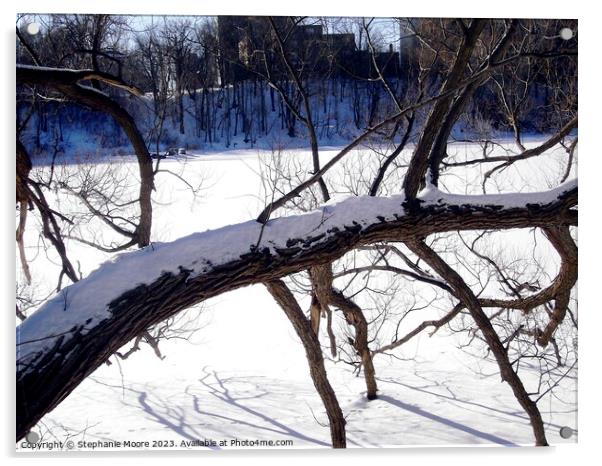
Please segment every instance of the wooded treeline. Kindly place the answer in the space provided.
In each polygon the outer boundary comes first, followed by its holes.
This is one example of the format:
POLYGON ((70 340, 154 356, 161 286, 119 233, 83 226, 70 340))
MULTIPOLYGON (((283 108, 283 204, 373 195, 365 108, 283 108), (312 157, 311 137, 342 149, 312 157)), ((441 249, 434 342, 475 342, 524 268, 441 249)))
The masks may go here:
MULTIPOLYGON (((125 17, 110 15, 55 15, 39 17, 25 15, 18 21, 17 63, 63 68, 88 69, 109 73, 142 90, 148 98, 133 100, 93 79, 89 85, 107 92, 134 116, 152 152, 172 147, 247 147, 302 146, 308 132, 295 115, 292 106, 301 106, 301 96, 278 52, 277 42, 266 17, 125 17), (32 36, 25 30, 30 21, 42 21, 42 31, 32 36)), ((310 98, 313 123, 320 141, 339 143, 349 140, 388 115, 396 106, 380 82, 378 71, 382 71, 398 101, 408 104, 420 95, 432 95, 444 79, 461 29, 454 20, 389 18, 291 18, 276 18, 289 59, 310 98)), ((576 21, 527 21, 520 25, 529 33, 510 47, 517 49, 534 48, 556 56, 552 61, 529 56, 518 67, 498 66, 492 73, 492 78, 479 86, 453 134, 457 139, 478 138, 494 132, 512 134, 521 145, 523 133, 550 133, 562 127, 576 110, 576 102, 567 101, 576 85, 576 56, 564 53, 571 45, 557 36, 559 27, 576 27, 576 21), (566 114, 558 118, 560 106, 566 114)), ((112 154, 127 153, 128 139, 113 119, 58 99, 45 99, 19 87, 17 105, 19 125, 27 121, 24 142, 33 154, 74 153, 80 157, 94 150, 80 143, 87 133, 103 133, 93 142, 112 154)), ((502 21, 491 21, 478 46, 486 48, 504 26, 502 21)), ((396 133, 374 136, 384 141, 402 137, 396 133)), ((423 121, 425 112, 417 112, 416 118, 423 121)))

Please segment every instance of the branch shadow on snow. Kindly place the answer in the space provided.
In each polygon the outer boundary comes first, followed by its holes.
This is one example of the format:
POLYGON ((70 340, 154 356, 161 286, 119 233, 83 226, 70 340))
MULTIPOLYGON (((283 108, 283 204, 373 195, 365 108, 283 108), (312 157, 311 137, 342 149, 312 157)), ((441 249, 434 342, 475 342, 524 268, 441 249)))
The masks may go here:
MULTIPOLYGON (((149 395, 148 391, 135 389, 129 386, 117 386, 106 383, 94 378, 90 378, 95 382, 113 388, 117 388, 123 391, 127 391, 135 395, 138 403, 138 406, 122 401, 123 404, 130 407, 141 407, 153 420, 176 433, 184 439, 191 441, 197 441, 202 440, 207 437, 191 426, 186 416, 186 409, 159 397, 153 394, 152 401, 149 395)), ((220 448, 216 446, 207 445, 206 447, 213 450, 219 450, 220 448)))
POLYGON ((452 420, 432 413, 417 406, 405 403, 386 395, 380 395, 379 399, 383 401, 412 413, 443 424, 449 427, 451 427, 485 440, 505 446, 517 446, 516 444, 506 439, 473 428, 452 420))
MULTIPOLYGON (((211 437, 215 433, 216 427, 224 427, 223 435, 231 437, 232 433, 227 431, 229 425, 238 425, 288 438, 293 438, 324 447, 330 447, 330 444, 305 434, 248 405, 245 401, 269 396, 269 392, 262 388, 260 383, 250 382, 249 377, 223 377, 216 372, 203 369, 204 375, 199 381, 200 385, 194 384, 185 387, 184 394, 191 399, 191 406, 179 400, 170 400, 159 397, 153 388, 137 389, 127 386, 115 386, 93 379, 95 382, 132 393, 135 397, 137 405, 123 401, 127 406, 140 408, 156 422, 187 440, 196 441, 211 437), (212 418, 219 421, 219 425, 205 424, 215 431, 210 434, 201 432, 193 424, 198 424, 199 418, 212 418), (208 402, 208 397, 212 397, 216 400, 240 411, 240 415, 229 413, 225 410, 219 410, 219 404, 208 402), (253 388, 240 392, 231 388, 238 383, 252 384, 253 388)), ((380 394, 379 400, 414 414, 493 443, 505 446, 518 446, 512 441, 477 429, 445 417, 433 413, 413 404, 405 403, 385 394, 380 394)), ((378 378, 383 382, 396 384, 449 400, 489 409, 507 415, 514 414, 473 402, 456 398, 452 391, 450 396, 428 390, 424 387, 417 387, 392 380, 378 378)), ((219 449, 216 445, 208 448, 219 449)))
MULTIPOLYGON (((205 436, 197 432, 186 420, 185 410, 180 407, 171 407, 163 402, 165 411, 161 413, 148 402, 147 398, 148 396, 146 392, 139 392, 138 401, 146 413, 153 417, 159 423, 172 430, 186 439, 192 441, 204 440, 205 436), (188 432, 190 430, 192 434, 188 432)), ((221 450, 218 446, 207 445, 207 448, 214 450, 221 450)))
MULTIPOLYGON (((378 381, 397 385, 426 394, 449 401, 455 406, 460 407, 464 406, 464 409, 471 409, 465 406, 478 408, 496 413, 496 414, 514 417, 524 421, 525 425, 530 425, 528 417, 520 411, 513 411, 497 408, 473 401, 460 398, 444 383, 431 380, 416 373, 417 376, 433 383, 431 385, 421 386, 412 385, 388 378, 383 378, 377 377, 378 381), (443 388, 450 394, 448 395, 429 390, 427 389, 434 386, 443 388)), ((561 429, 562 425, 549 422, 545 422, 545 426, 561 429)), ((498 418, 503 421, 509 421, 505 418, 501 416, 498 418)), ((551 410, 550 414, 559 414, 559 412, 552 412, 551 410)), ((479 410, 470 410, 474 412, 480 412, 479 410)))
MULTIPOLYGON (((257 384, 250 395, 234 395, 227 385, 241 381, 249 382, 247 378, 241 377, 220 378, 217 372, 208 372, 204 370, 205 375, 200 379, 201 385, 188 385, 183 391, 192 401, 192 405, 188 406, 180 400, 176 400, 163 398, 157 394, 153 387, 146 386, 142 389, 137 389, 130 386, 120 386, 107 383, 95 378, 90 378, 96 383, 125 392, 126 391, 134 395, 137 403, 122 401, 125 406, 141 409, 154 421, 179 435, 184 439, 191 441, 197 441, 212 437, 217 433, 226 437, 237 437, 227 430, 228 426, 233 424, 247 427, 289 439, 294 438, 323 447, 331 447, 330 443, 308 436, 261 412, 244 404, 244 400, 261 398, 270 394, 257 384), (208 409, 207 396, 212 396, 221 403, 225 403, 241 411, 241 415, 227 415, 225 410, 217 413, 216 404, 212 403, 213 410, 208 409), (199 432, 194 426, 200 419, 191 419, 195 414, 205 419, 208 417, 220 421, 219 425, 204 424, 211 428, 212 432, 208 433, 199 432), (253 416, 252 420, 244 419, 244 414, 253 416), (215 381, 207 381, 210 376, 215 381), (193 393, 200 388, 199 393, 193 393), (224 430, 218 429, 224 426, 224 430)), ((206 446, 211 449, 220 450, 218 446, 206 446)))
MULTIPOLYGON (((204 370, 205 376, 199 380, 202 386, 208 390, 207 393, 219 400, 257 418, 260 421, 267 423, 273 427, 262 425, 212 412, 202 409, 202 402, 198 396, 190 392, 190 385, 185 391, 193 398, 193 404, 195 411, 201 415, 205 415, 266 431, 276 434, 292 437, 321 446, 330 447, 330 444, 302 433, 253 408, 247 406, 240 402, 244 400, 260 398, 268 394, 265 390, 251 396, 234 396, 226 385, 236 378, 220 378, 215 370, 210 373, 204 370), (210 383, 206 380, 210 377, 214 377, 215 383, 210 383)), ((255 389, 261 389, 257 384, 255 389)))

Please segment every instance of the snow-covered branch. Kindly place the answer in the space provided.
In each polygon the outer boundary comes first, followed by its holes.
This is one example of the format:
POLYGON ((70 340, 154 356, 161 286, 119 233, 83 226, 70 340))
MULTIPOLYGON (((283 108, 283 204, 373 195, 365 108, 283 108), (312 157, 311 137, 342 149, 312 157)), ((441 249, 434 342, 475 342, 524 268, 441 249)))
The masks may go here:
POLYGON ((16 64, 16 72, 17 82, 22 82, 32 84, 37 84, 46 86, 51 85, 77 84, 81 81, 95 80, 104 82, 109 85, 123 89, 139 97, 143 95, 143 92, 135 86, 127 83, 118 77, 105 72, 92 70, 78 70, 16 64))
POLYGON ((422 193, 410 209, 405 209, 403 195, 384 198, 366 196, 349 198, 341 202, 328 204, 315 211, 271 220, 264 226, 254 220, 194 234, 169 243, 152 244, 141 250, 120 255, 114 261, 106 263, 86 278, 65 289, 36 312, 17 328, 17 402, 18 436, 23 435, 42 415, 50 410, 95 369, 123 345, 149 327, 203 300, 238 288, 279 278, 338 258, 355 247, 386 241, 405 241, 447 231, 541 227, 556 225, 577 225, 577 184, 576 179, 548 192, 475 196, 452 195, 433 189, 422 193))

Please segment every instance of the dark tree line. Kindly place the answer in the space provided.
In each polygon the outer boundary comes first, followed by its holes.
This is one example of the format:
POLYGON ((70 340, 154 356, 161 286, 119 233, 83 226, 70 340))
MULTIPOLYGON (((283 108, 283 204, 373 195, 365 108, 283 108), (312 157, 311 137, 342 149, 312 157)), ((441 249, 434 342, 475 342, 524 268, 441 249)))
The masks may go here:
MULTIPOLYGON (((180 145, 198 146, 219 144, 253 146, 275 134, 285 134, 294 139, 316 136, 319 140, 346 140, 378 122, 395 108, 396 102, 411 100, 422 93, 431 93, 444 81, 462 30, 456 21, 392 19, 384 25, 368 18, 340 21, 324 18, 276 17, 273 29, 266 17, 246 17, 231 24, 224 18, 178 18, 156 17, 137 23, 130 18, 110 15, 54 15, 43 18, 43 31, 32 37, 24 30, 29 18, 24 16, 18 24, 17 61, 23 64, 40 63, 44 66, 101 71, 117 76, 153 97, 143 101, 127 99, 110 88, 103 87, 137 119, 148 145, 155 150, 180 145), (308 99, 313 110, 303 116, 312 120, 310 129, 295 115, 294 106, 304 106, 308 99), (312 40, 304 36, 319 27, 323 38, 312 40), (381 31, 400 31, 400 37, 393 40, 381 31), (389 85, 381 86, 383 76, 389 85), (284 62, 281 48, 287 52, 284 62)), ((469 106, 456 105, 467 125, 513 133, 520 145, 522 133, 549 132, 559 128, 576 112, 576 102, 569 101, 576 85, 576 57, 568 52, 572 45, 557 37, 558 28, 577 24, 553 20, 521 23, 507 45, 510 51, 539 50, 539 56, 524 57, 519 66, 501 66, 485 71, 480 83, 474 83, 469 106)), ((92 125, 105 129, 111 124, 102 118, 95 123, 86 111, 65 103, 34 98, 27 92, 17 99, 21 119, 32 112, 26 145, 33 153, 49 151, 49 126, 58 127, 61 151, 69 149, 63 138, 64 128, 84 130, 92 125)), ((486 53, 504 28, 502 21, 491 21, 481 34, 477 53, 486 53)), ((128 139, 122 132, 120 137, 107 138, 102 143, 113 147, 128 146, 128 139)), ((102 83, 92 79, 91 86, 101 90, 102 83)))

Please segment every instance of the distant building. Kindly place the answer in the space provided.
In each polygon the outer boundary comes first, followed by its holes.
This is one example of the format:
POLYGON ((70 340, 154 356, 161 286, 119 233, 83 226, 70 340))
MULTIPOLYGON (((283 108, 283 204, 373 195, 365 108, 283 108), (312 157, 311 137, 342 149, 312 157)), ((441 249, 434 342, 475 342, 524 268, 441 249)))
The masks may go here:
MULTIPOLYGON (((304 74, 351 76, 358 78, 373 78, 377 75, 370 53, 366 50, 357 50, 355 34, 351 33, 324 33, 322 25, 291 25, 287 17, 275 17, 274 22, 286 42, 285 47, 291 65, 304 74)), ((218 16, 218 35, 219 49, 218 66, 221 85, 249 79, 258 73, 265 74, 269 72, 274 79, 287 74, 277 56, 277 43, 271 27, 266 17, 245 16, 218 16), (269 69, 265 69, 267 61, 269 69)), ((399 55, 390 44, 389 51, 376 53, 376 62, 386 76, 399 76, 399 55)))

